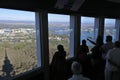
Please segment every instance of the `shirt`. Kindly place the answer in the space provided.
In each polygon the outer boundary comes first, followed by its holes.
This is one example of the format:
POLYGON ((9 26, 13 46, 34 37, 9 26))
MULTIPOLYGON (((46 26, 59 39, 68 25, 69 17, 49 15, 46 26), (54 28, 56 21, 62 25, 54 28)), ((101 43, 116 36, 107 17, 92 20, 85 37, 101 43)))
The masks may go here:
POLYGON ((90 79, 85 77, 81 75, 73 75, 72 77, 67 80, 90 80, 90 79))
POLYGON ((119 66, 120 66, 120 48, 115 48, 111 49, 107 54, 106 59, 106 69, 112 71, 117 71, 118 69, 118 67, 111 64, 108 60, 109 59, 113 62, 119 66))

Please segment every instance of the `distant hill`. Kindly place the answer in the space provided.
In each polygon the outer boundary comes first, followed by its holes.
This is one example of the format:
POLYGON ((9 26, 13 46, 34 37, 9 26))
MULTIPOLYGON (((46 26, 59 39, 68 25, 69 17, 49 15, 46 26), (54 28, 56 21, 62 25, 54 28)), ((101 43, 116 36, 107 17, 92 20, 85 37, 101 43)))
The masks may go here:
POLYGON ((0 20, 0 24, 35 24, 35 22, 33 21, 22 21, 10 20, 0 20))
POLYGON ((0 28, 34 28, 35 26, 35 22, 33 21, 21 21, 7 20, 0 20, 0 28))
MULTIPOLYGON (((19 25, 23 26, 22 25, 26 26, 24 25, 35 25, 35 21, 23 21, 9 20, 0 20, 0 26, 1 24, 0 28, 3 24, 4 26, 7 25, 7 26, 10 25, 15 26, 13 25, 17 26, 16 25, 18 26, 19 25)), ((58 21, 54 22, 50 22, 50 20, 48 23, 49 27, 61 27, 70 26, 70 23, 68 22, 56 22, 58 21)), ((89 21, 89 23, 85 22, 80 25, 84 27, 94 26, 94 23, 90 23, 89 21)), ((112 23, 108 23, 104 25, 107 27, 111 27, 116 26, 112 23)))

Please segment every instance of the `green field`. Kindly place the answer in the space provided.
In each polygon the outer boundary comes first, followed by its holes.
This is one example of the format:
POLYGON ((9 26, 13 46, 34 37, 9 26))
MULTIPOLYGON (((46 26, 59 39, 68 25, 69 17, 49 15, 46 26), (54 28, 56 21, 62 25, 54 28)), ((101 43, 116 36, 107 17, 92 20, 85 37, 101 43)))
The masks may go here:
POLYGON ((3 76, 1 77, 7 76, 8 73, 12 76, 28 71, 33 69, 37 67, 37 63, 36 52, 36 45, 35 41, 34 43, 28 43, 24 42, 26 43, 21 43, 11 44, 8 42, 2 42, 0 46, 0 61, 1 65, 0 66, 0 76, 3 76), (6 58, 7 56, 7 60, 6 58), (5 70, 6 69, 8 70, 5 70))

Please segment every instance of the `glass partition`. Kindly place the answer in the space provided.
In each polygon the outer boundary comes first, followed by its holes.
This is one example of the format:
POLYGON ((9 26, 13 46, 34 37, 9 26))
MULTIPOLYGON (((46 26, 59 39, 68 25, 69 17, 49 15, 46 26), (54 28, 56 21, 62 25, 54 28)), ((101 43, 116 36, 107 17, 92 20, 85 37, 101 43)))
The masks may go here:
POLYGON ((82 16, 81 19, 81 43, 84 38, 87 42, 87 46, 88 45, 90 49, 94 46, 92 43, 87 40, 88 39, 93 40, 91 41, 95 41, 94 38, 95 37, 94 34, 94 18, 92 17, 86 17, 82 16))
POLYGON ((22 11, 7 9, 0 9, 0 80, 10 80, 12 77, 17 75, 34 69, 37 68, 37 64, 36 49, 36 36, 35 19, 35 14, 34 12, 22 11))
POLYGON ((68 15, 64 15, 54 14, 48 14, 48 18, 49 22, 47 23, 49 23, 48 28, 49 26, 49 55, 50 63, 54 54, 57 50, 57 45, 62 44, 64 47, 67 54, 67 57, 69 57, 69 47, 70 43, 69 45, 70 41, 69 39, 70 35, 70 23, 69 25, 70 19, 69 21, 70 17, 68 15))
POLYGON ((104 33, 104 44, 106 42, 105 39, 106 41, 106 36, 109 35, 111 35, 113 39, 113 42, 115 42, 116 38, 116 32, 115 23, 115 19, 113 19, 105 18, 105 22, 104 33))

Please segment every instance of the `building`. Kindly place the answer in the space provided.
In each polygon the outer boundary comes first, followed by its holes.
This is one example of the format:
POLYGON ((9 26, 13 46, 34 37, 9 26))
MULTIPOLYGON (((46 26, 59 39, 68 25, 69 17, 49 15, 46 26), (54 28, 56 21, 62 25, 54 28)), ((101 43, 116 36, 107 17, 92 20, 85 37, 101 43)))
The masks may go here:
MULTIPOLYGON (((0 7, 3 8, 19 10, 22 10, 35 12, 36 20, 37 37, 37 50, 38 66, 41 67, 37 70, 35 70, 25 74, 19 76, 14 79, 19 80, 21 79, 22 80, 26 78, 27 79, 33 79, 39 75, 41 75, 42 78, 44 74, 44 80, 49 80, 49 72, 48 74, 49 68, 49 57, 48 33, 48 13, 65 14, 70 16, 70 29, 73 30, 70 35, 70 56, 73 57, 77 57, 77 52, 76 48, 79 46, 80 42, 80 36, 82 35, 78 34, 82 32, 80 31, 81 27, 81 16, 95 17, 95 25, 94 30, 98 30, 97 34, 100 35, 104 36, 104 22, 105 18, 112 18, 116 20, 115 22, 116 34, 119 34, 117 35, 116 36, 116 40, 120 40, 120 13, 119 9, 120 5, 120 1, 118 0, 39 0, 41 1, 35 0, 28 0, 30 1, 24 0, 25 1, 21 0, 3 0, 1 1, 0 2, 0 7), (40 73, 43 72, 45 73, 43 74, 40 73), (30 76, 31 75, 33 76, 30 76)), ((93 38, 96 39, 96 36, 93 38)))

